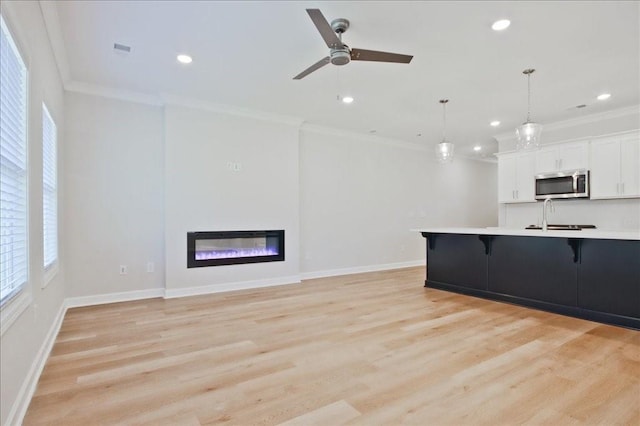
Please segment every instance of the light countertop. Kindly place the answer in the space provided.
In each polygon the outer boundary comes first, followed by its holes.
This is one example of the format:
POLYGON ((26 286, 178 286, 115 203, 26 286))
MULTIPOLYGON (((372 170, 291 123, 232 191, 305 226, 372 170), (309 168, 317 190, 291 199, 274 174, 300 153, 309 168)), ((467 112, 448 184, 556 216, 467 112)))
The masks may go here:
POLYGON ((413 229, 410 231, 419 232, 435 233, 458 234, 489 235, 529 236, 540 237, 573 238, 602 239, 631 240, 640 241, 640 231, 611 231, 596 229, 585 229, 578 231, 563 231, 553 230, 547 231, 510 228, 493 227, 483 228, 457 227, 447 227, 435 228, 427 228, 413 229))

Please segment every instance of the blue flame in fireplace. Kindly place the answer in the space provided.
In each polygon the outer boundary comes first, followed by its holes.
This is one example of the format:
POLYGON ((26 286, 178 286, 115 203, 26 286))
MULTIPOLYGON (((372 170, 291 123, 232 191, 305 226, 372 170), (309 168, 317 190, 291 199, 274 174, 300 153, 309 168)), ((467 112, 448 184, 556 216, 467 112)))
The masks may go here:
POLYGON ((255 248, 235 249, 213 250, 197 250, 195 254, 195 260, 201 260, 221 259, 230 258, 256 257, 261 256, 275 256, 279 254, 277 250, 272 248, 255 248))

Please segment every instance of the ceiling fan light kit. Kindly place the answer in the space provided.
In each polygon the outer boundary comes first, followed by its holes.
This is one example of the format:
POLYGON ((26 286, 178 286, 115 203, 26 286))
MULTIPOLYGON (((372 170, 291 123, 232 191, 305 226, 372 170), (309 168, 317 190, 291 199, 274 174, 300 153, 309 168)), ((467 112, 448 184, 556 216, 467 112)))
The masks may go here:
POLYGON ((453 159, 455 147, 453 143, 449 142, 446 138, 446 104, 450 101, 447 99, 443 99, 438 102, 443 105, 443 137, 441 142, 437 145, 435 150, 437 158, 440 163, 450 163, 453 159))
POLYGON ((329 56, 326 56, 297 75, 292 79, 299 80, 330 63, 340 66, 345 65, 352 61, 367 61, 380 62, 403 63, 410 63, 414 56, 379 51, 351 48, 342 41, 342 34, 346 32, 350 25, 349 20, 342 18, 334 19, 330 25, 319 9, 306 9, 310 17, 329 49, 329 56))
POLYGON ((536 69, 524 69, 523 74, 527 75, 528 87, 528 98, 527 121, 517 128, 516 129, 516 135, 517 139, 516 144, 516 149, 519 151, 525 151, 539 148, 540 144, 540 138, 542 130, 542 125, 531 121, 530 118, 530 101, 531 97, 530 82, 531 75, 536 69))

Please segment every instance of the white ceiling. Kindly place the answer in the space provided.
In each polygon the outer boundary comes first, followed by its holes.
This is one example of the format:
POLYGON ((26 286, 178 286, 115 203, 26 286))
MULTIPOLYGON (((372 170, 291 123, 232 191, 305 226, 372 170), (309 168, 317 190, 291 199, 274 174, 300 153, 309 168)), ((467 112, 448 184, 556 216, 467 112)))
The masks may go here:
POLYGON ((473 144, 483 144, 486 152, 498 149, 494 135, 510 131, 526 119, 527 82, 522 70, 532 67, 538 71, 532 76, 532 118, 542 124, 640 104, 640 15, 638 2, 593 1, 541 2, 507 1, 477 2, 395 1, 246 1, 56 1, 59 21, 47 25, 57 24, 66 54, 61 69, 68 69, 67 83, 83 83, 153 95, 168 94, 279 115, 298 117, 308 123, 365 133, 375 129, 380 136, 433 146, 442 138, 442 110, 438 100, 447 97, 447 134, 461 154, 470 154, 473 144), (348 46, 415 55, 410 65, 355 61, 343 67, 328 65, 299 81, 291 78, 329 53, 327 48, 304 9, 318 7, 329 21, 340 16, 351 20, 351 27, 343 37, 348 46), (511 27, 501 33, 491 30, 490 25, 499 18, 511 19, 511 27), (349 106, 335 100, 339 90, 349 91, 356 100, 349 106), (192 54, 194 61, 189 67, 176 62, 177 53, 192 54), (116 53, 113 48, 114 42, 132 46, 131 54, 116 53), (596 101, 595 96, 606 91, 613 95, 608 101, 596 101), (491 128, 488 122, 500 119, 501 127, 491 128), (588 104, 587 108, 575 109, 578 104, 588 104))

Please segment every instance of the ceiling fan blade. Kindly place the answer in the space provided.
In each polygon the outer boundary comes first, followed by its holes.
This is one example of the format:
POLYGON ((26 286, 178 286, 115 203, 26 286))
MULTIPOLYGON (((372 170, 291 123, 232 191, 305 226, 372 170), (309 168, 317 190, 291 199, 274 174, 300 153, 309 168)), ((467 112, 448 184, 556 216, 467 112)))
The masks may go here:
POLYGON ((314 64, 293 78, 298 80, 303 78, 309 74, 328 64, 330 62, 330 58, 331 57, 327 56, 314 64))
POLYGON ((309 15, 325 42, 329 48, 334 48, 341 47, 342 43, 325 18, 319 9, 306 9, 309 15))
POLYGON ((401 63, 410 63, 413 57, 412 55, 406 55, 386 52, 369 50, 353 48, 351 51, 351 60, 368 61, 386 62, 401 63))

